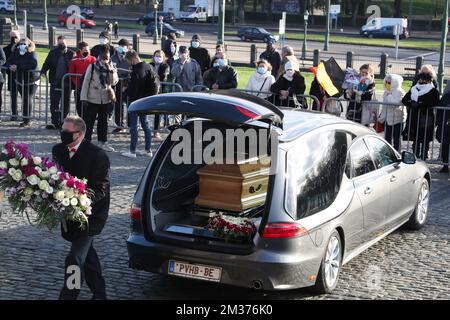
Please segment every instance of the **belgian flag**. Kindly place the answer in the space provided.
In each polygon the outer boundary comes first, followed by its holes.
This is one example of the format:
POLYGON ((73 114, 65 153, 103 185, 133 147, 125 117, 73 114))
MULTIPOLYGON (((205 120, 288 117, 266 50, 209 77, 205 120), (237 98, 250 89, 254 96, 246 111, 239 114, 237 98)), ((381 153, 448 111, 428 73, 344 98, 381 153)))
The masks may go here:
POLYGON ((342 85, 345 78, 345 74, 332 56, 328 61, 322 61, 317 67, 313 67, 310 69, 314 74, 321 86, 326 92, 330 97, 339 96, 343 90, 342 89, 342 85))

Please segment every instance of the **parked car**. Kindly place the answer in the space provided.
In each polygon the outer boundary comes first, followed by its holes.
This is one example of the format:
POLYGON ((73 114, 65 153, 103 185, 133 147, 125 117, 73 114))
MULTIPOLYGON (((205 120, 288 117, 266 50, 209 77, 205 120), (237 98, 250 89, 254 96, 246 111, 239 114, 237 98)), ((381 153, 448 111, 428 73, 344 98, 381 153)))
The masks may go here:
POLYGON ((79 6, 80 10, 80 15, 81 15, 88 19, 94 19, 95 14, 91 7, 85 6, 79 6))
MULTIPOLYGON (((94 20, 85 18, 84 16, 80 15, 74 15, 73 17, 74 19, 78 18, 80 22, 80 27, 83 28, 91 28, 96 26, 96 22, 94 20)), ((67 26, 67 21, 71 15, 65 12, 63 12, 57 17, 58 23, 62 26, 67 26)))
POLYGON ((7 1, 4 0, 0 1, 0 13, 4 13, 2 14, 9 13, 14 13, 14 6, 15 8, 14 2, 10 1, 7 1))
MULTIPOLYGON (((370 29, 365 31, 361 31, 361 34, 369 38, 395 38, 394 31, 395 26, 385 26, 378 29, 370 29)), ((403 28, 402 32, 399 37, 400 39, 404 39, 409 38, 410 34, 408 28, 403 28)))
POLYGON ((271 34, 266 30, 264 28, 250 27, 245 27, 247 28, 242 28, 238 30, 237 36, 243 41, 251 40, 249 41, 258 40, 263 41, 266 43, 270 41, 277 41, 278 39, 279 38, 271 34))
MULTIPOLYGON (((399 153, 373 131, 356 123, 328 114, 275 107, 270 103, 257 97, 226 90, 212 93, 188 92, 163 94, 141 99, 131 104, 128 111, 144 114, 181 114, 189 116, 185 122, 173 127, 144 172, 131 206, 131 231, 127 240, 130 268, 170 275, 217 282, 243 287, 268 290, 281 290, 313 286, 317 292, 329 293, 337 286, 341 266, 401 226, 417 230, 424 226, 427 220, 430 191, 430 172, 425 163, 416 159, 412 152, 399 153), (230 129, 267 129, 270 134, 254 135, 260 139, 270 139, 270 168, 267 172, 267 184, 244 190, 243 196, 265 191, 264 203, 253 209, 237 213, 218 209, 224 215, 244 215, 254 222, 256 230, 252 237, 237 241, 228 240, 209 231, 208 218, 197 214, 196 200, 202 187, 198 172, 207 165, 201 161, 178 164, 173 159, 173 154, 179 154, 180 150, 177 144, 180 139, 178 128, 187 133, 193 138, 194 148, 186 154, 192 158, 195 152, 209 147, 211 153, 211 137, 198 144, 195 132, 205 132, 210 128, 221 133, 230 129), (197 131, 200 122, 204 131, 197 131)), ((209 187, 217 189, 218 197, 208 200, 221 202, 226 196, 228 180, 209 187)), ((236 154, 244 154, 249 150, 233 147, 236 154)), ((227 170, 239 179, 240 170, 227 170)))
MULTIPOLYGON (((185 33, 183 30, 175 29, 174 27, 167 23, 163 23, 163 35, 166 36, 170 34, 171 33, 175 33, 176 37, 178 38, 183 37, 185 33)), ((145 33, 150 36, 153 36, 155 25, 154 23, 151 23, 147 25, 145 29, 145 33)), ((161 31, 161 25, 158 21, 158 35, 161 31)))
MULTIPOLYGON (((154 12, 150 12, 136 19, 136 23, 143 25, 147 25, 155 22, 155 19, 154 12)), ((172 12, 158 12, 157 14, 158 20, 160 16, 163 16, 163 22, 165 22, 171 24, 176 21, 175 16, 172 12)))

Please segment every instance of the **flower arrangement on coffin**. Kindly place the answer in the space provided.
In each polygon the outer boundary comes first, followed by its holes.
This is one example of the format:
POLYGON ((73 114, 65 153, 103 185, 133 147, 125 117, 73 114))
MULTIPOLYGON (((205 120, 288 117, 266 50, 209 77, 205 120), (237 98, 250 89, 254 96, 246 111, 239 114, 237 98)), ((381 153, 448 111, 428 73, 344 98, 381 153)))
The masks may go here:
POLYGON ((237 217, 221 214, 223 213, 219 213, 212 216, 208 219, 208 223, 207 228, 213 231, 215 236, 226 239, 226 241, 233 240, 237 241, 242 240, 246 240, 251 241, 252 238, 256 231, 256 227, 252 221, 247 218, 237 217))
POLYGON ((35 221, 38 226, 46 227, 50 230, 54 230, 61 222, 66 229, 66 221, 72 221, 79 222, 82 229, 86 228, 88 221, 87 217, 91 214, 91 191, 86 188, 87 181, 78 179, 65 172, 58 165, 46 158, 34 157, 26 144, 17 144, 10 140, 0 149, 0 191, 9 202, 14 213, 26 214, 28 221, 32 223, 27 211, 28 207, 34 211, 36 215, 35 221))

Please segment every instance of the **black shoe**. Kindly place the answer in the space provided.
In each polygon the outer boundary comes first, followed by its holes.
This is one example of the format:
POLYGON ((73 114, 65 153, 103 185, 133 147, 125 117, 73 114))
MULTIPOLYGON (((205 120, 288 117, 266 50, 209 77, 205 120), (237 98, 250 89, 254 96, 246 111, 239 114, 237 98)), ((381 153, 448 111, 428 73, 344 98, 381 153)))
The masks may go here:
POLYGON ((55 125, 51 124, 50 124, 45 127, 45 128, 49 130, 53 130, 57 129, 55 125))
POLYGON ((18 117, 16 116, 12 116, 10 119, 10 121, 18 121, 18 117))
POLYGON ((444 165, 439 172, 440 173, 449 173, 449 167, 445 165, 444 165))

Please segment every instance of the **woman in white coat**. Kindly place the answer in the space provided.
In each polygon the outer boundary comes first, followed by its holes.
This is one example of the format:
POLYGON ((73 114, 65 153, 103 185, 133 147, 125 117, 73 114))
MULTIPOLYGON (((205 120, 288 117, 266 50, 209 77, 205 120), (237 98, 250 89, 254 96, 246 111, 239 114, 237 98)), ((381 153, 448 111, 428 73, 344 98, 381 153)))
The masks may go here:
POLYGON ((255 92, 249 92, 252 94, 260 97, 264 99, 271 95, 270 90, 273 83, 275 83, 275 79, 271 73, 272 67, 270 63, 266 60, 261 59, 257 62, 256 66, 257 68, 255 72, 250 78, 247 84, 246 90, 253 91, 255 92))
POLYGON ((402 103, 402 99, 406 92, 402 89, 403 77, 396 74, 387 74, 384 80, 384 88, 383 103, 387 104, 382 106, 378 122, 385 123, 385 137, 386 141, 394 145, 394 148, 399 151, 400 150, 401 134, 405 122, 407 118, 407 109, 402 103))

